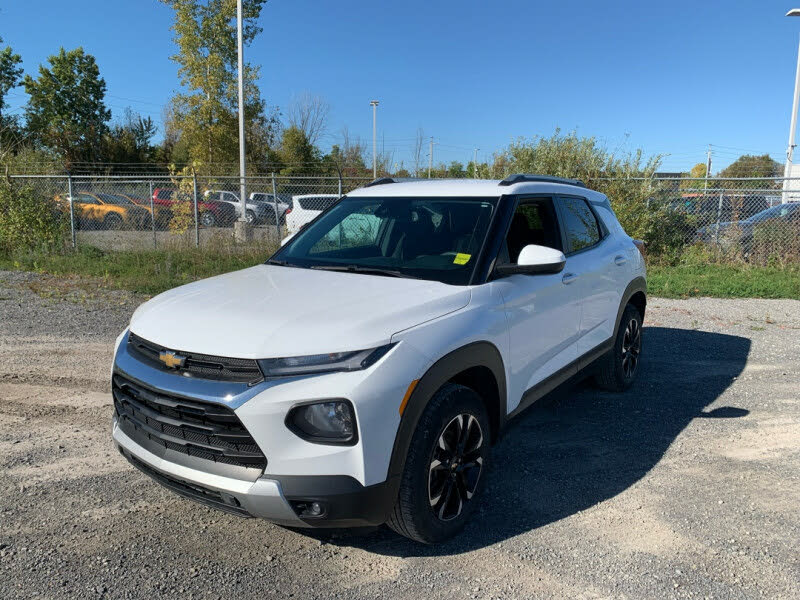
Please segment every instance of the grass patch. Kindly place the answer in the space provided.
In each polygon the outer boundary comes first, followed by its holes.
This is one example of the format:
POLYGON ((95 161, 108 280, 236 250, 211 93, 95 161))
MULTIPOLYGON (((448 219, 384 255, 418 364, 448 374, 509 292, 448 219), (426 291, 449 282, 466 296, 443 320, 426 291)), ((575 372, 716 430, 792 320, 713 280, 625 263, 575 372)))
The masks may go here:
MULTIPOLYGON (((90 277, 100 286, 113 289, 122 289, 148 295, 152 295, 189 282, 261 263, 273 253, 273 248, 257 244, 238 246, 227 244, 201 248, 179 248, 160 250, 139 250, 105 251, 84 245, 74 252, 58 253, 32 253, 7 256, 0 255, 0 269, 33 271, 61 276, 75 276, 90 277)), ((787 298, 800 299, 800 265, 770 266, 752 266, 745 263, 725 264, 693 260, 672 266, 655 264, 648 266, 648 293, 654 296, 681 298, 700 296, 740 298, 787 298)))
POLYGON ((126 290, 148 295, 153 295, 196 280, 262 263, 272 254, 273 249, 261 246, 197 248, 158 250, 129 250, 109 252, 85 245, 73 252, 59 253, 30 253, 7 256, 0 255, 0 269, 30 271, 63 276, 79 276, 100 278, 99 286, 126 290))
POLYGON ((680 264, 673 266, 648 265, 648 295, 672 298, 683 298, 699 296, 730 298, 783 298, 800 299, 800 265, 772 266, 752 266, 745 264, 680 264))

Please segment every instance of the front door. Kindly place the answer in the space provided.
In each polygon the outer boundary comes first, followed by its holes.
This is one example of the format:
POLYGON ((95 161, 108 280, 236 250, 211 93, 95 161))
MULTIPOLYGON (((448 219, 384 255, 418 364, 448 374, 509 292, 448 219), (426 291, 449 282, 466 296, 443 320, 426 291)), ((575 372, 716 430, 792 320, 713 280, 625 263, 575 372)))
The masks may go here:
MULTIPOLYGON (((525 392, 577 359, 577 342, 581 312, 580 298, 569 284, 564 283, 562 273, 529 275, 517 274, 494 281, 503 299, 509 331, 509 411, 515 409, 525 392)), ((563 250, 557 215, 553 199, 549 197, 520 199, 513 218, 498 262, 515 262, 524 245, 535 244, 563 250)))

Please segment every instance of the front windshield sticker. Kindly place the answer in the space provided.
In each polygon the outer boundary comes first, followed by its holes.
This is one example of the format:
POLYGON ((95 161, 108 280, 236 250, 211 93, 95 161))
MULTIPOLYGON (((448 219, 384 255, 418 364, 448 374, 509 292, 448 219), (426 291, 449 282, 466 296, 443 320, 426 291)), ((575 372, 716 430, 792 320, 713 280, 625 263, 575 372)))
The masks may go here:
POLYGON ((463 265, 467 264, 471 257, 471 254, 457 253, 454 258, 453 263, 459 265, 463 265))

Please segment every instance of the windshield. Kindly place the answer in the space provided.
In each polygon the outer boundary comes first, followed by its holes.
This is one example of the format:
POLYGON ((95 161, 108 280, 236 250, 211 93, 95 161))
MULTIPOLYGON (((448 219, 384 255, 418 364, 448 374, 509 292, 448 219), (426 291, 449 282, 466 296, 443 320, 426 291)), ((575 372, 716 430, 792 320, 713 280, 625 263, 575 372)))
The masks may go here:
POLYGON ((102 193, 97 195, 102 201, 107 203, 120 205, 127 204, 134 204, 127 198, 114 194, 108 194, 102 193))
POLYGON ((459 285, 468 283, 486 236, 497 198, 345 198, 320 217, 303 229, 273 257, 272 262, 300 267, 357 271, 434 280, 459 285))
POLYGON ((788 203, 784 204, 780 204, 762 211, 746 220, 752 222, 759 222, 768 219, 783 217, 794 212, 800 204, 800 203, 788 203))

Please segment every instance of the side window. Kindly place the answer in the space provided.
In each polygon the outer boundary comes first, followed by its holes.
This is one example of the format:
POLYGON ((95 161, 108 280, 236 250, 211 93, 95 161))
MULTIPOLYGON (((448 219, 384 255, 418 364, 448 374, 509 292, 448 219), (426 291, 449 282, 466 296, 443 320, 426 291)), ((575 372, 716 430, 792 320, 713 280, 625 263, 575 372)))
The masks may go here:
POLYGON ((499 258, 500 262, 507 262, 516 263, 520 252, 527 245, 534 244, 562 250, 561 240, 552 200, 547 198, 522 200, 517 207, 511 222, 507 236, 499 258))
POLYGON ((576 252, 596 244, 602 239, 601 230, 596 218, 585 199, 564 197, 560 199, 563 210, 563 223, 569 252, 576 252))

